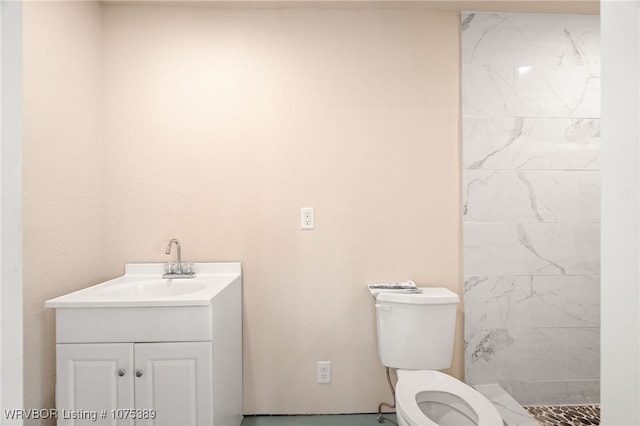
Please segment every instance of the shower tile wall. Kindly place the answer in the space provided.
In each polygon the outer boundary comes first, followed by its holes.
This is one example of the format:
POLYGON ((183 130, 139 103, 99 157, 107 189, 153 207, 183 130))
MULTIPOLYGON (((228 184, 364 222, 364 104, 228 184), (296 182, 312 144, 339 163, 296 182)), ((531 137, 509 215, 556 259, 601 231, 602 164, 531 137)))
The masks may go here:
POLYGON ((599 402, 599 357, 600 111, 600 80, 599 21, 597 16, 462 13, 462 64, 464 204, 465 344, 466 381, 472 384, 499 383, 522 404, 577 404, 599 402))

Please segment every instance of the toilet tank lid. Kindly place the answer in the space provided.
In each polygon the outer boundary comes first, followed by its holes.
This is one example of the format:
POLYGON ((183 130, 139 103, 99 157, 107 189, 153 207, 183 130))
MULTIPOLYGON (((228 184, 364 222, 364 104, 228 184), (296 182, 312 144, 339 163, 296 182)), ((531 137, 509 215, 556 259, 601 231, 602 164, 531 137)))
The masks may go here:
POLYGON ((382 302, 402 303, 411 304, 454 304, 459 303, 459 298, 457 294, 446 288, 438 287, 420 287, 420 293, 381 292, 376 295, 376 300, 382 302))

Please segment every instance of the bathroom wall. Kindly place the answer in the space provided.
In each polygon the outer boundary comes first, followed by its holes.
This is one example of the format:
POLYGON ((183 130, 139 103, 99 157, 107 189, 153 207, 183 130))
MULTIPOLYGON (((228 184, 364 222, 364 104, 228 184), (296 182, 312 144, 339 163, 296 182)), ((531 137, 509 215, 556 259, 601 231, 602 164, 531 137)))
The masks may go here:
MULTIPOLYGON (((55 363, 54 314, 42 307, 46 299, 122 274, 125 262, 168 261, 163 251, 169 238, 180 238, 185 260, 244 262, 244 412, 249 413, 314 413, 375 412, 380 401, 391 399, 376 349, 373 301, 365 287, 369 282, 412 279, 423 285, 442 285, 461 293, 459 138, 459 15, 409 11, 285 9, 266 10, 111 5, 88 2, 25 2, 24 256, 25 406, 33 409, 54 407, 55 363), (332 360, 332 384, 315 384, 316 360, 332 360), (299 208, 316 207, 316 230, 299 230, 299 208)), ((460 316, 452 374, 462 377, 462 320, 460 316)))
POLYGON ((462 61, 464 213, 465 378, 470 383, 500 382, 521 404, 587 403, 599 401, 599 330, 600 136, 599 23, 597 17, 589 16, 464 13, 462 17, 462 61))
MULTIPOLYGON (((124 262, 169 260, 163 251, 170 237, 181 239, 183 258, 194 261, 243 261, 244 280, 244 409, 246 413, 311 413, 374 412, 379 402, 391 398, 377 353, 373 301, 366 288, 366 283, 412 279, 423 285, 441 285, 461 292, 459 143, 459 15, 397 10, 267 9, 262 10, 105 5, 104 9, 103 152, 104 186, 103 264, 108 275, 122 274, 124 262), (317 360, 332 360, 332 384, 316 385, 317 360), (316 230, 299 230, 299 209, 315 206, 316 230)), ((462 336, 460 332, 452 374, 462 376, 462 336)))
POLYGON ((95 2, 39 2, 25 1, 23 5, 24 44, 23 48, 24 114, 23 146, 24 258, 23 298, 24 302, 24 408, 54 408, 55 358, 54 313, 43 306, 45 300, 86 286, 101 279, 102 180, 101 167, 100 83, 101 79, 101 27, 100 6, 95 2))

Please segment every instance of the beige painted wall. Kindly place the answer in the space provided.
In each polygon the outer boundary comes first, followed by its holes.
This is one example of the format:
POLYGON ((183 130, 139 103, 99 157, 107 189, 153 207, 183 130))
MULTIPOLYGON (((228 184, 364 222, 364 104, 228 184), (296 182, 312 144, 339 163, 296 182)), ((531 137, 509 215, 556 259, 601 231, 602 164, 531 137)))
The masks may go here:
MULTIPOLYGON (((109 6, 104 8, 104 196, 103 259, 107 274, 118 275, 127 261, 167 261, 163 248, 172 236, 181 239, 185 259, 196 261, 242 260, 244 269, 244 400, 246 413, 313 413, 374 412, 379 401, 390 398, 376 349, 374 308, 366 283, 412 279, 423 285, 442 285, 460 291, 459 86, 459 15, 412 11, 338 10, 237 10, 135 6, 109 6), (315 361, 332 360, 333 382, 329 386, 315 384, 315 361), (299 230, 299 208, 305 206, 316 207, 316 230, 299 230)), ((460 376, 462 346, 460 333, 453 373, 460 376)))
POLYGON ((42 307, 45 300, 85 286, 101 278, 101 231, 102 197, 100 108, 101 76, 101 23, 100 7, 94 2, 29 2, 24 2, 24 280, 24 402, 26 408, 52 408, 54 404, 55 345, 54 336, 54 313, 42 307))
MULTIPOLYGON (((26 402, 29 407, 53 407, 54 386, 53 313, 42 308, 44 300, 122 273, 124 262, 165 261, 164 246, 172 236, 181 239, 185 260, 244 262, 244 376, 246 413, 327 413, 376 411, 378 402, 391 399, 376 351, 373 302, 365 287, 370 282, 412 279, 423 285, 443 285, 460 293, 459 84, 459 15, 452 13, 409 11, 278 9, 260 10, 104 5, 82 2, 43 4, 27 2, 25 13, 25 299, 26 402), (333 382, 328 386, 315 384, 315 361, 332 360, 333 382), (316 207, 316 231, 299 230, 299 208, 316 207)), ((462 374, 462 334, 459 330, 452 374, 462 374)))

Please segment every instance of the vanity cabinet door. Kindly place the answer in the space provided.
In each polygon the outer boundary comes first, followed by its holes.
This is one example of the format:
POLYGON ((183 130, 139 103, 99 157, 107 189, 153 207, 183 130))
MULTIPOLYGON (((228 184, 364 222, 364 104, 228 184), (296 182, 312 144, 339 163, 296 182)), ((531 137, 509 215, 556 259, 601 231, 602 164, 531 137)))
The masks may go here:
POLYGON ((116 414, 118 409, 132 409, 134 403, 133 378, 133 345, 129 343, 110 343, 108 344, 57 344, 56 406, 58 410, 58 426, 72 425, 76 426, 87 425, 134 425, 133 420, 120 418, 116 414))
POLYGON ((161 426, 212 426, 213 420, 212 342, 172 342, 170 343, 135 343, 135 398, 137 411, 155 410, 155 419, 137 419, 136 426, 148 425, 161 426))

